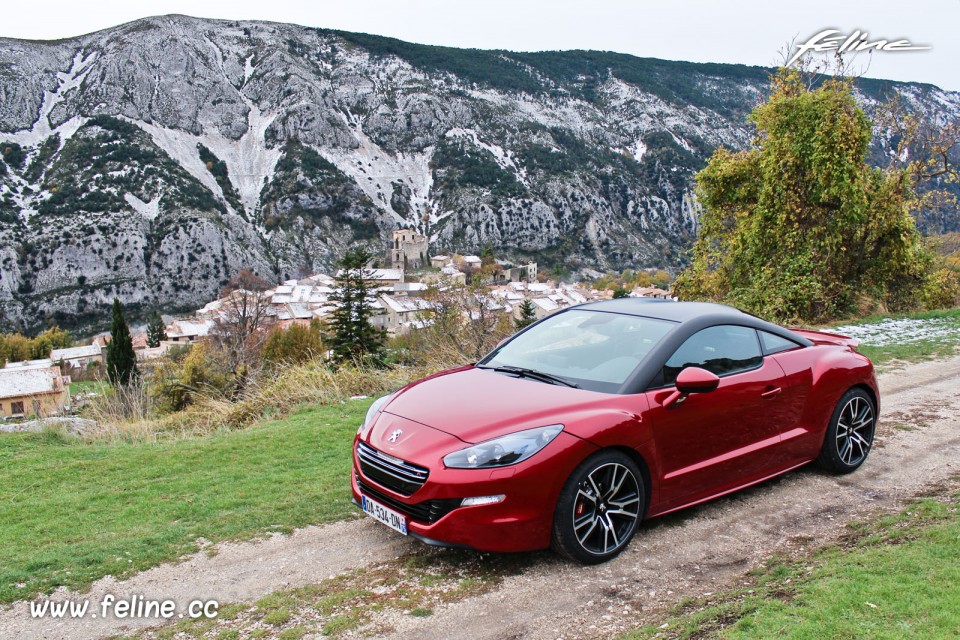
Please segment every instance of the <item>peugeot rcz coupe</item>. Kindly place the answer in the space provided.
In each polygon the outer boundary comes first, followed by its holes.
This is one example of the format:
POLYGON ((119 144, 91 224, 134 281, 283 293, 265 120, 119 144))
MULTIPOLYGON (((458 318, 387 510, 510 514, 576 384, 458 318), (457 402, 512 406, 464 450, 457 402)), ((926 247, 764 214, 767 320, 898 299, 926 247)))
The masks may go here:
POLYGON ((395 530, 431 544, 504 553, 552 548, 577 562, 596 563, 615 557, 629 543, 641 521, 728 494, 815 461, 831 472, 848 473, 861 466, 871 450, 879 407, 879 394, 871 362, 856 351, 857 341, 829 333, 786 329, 724 305, 624 298, 576 306, 547 317, 512 336, 479 362, 424 378, 373 402, 355 438, 352 496, 367 514, 395 530))

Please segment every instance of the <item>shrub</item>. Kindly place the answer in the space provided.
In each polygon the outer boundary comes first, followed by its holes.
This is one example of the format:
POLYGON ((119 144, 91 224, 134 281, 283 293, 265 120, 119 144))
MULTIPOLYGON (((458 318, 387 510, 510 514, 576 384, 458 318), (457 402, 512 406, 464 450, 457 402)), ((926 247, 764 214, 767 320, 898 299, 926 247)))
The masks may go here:
POLYGON ((223 399, 231 385, 232 378, 226 365, 211 344, 205 341, 194 344, 182 359, 178 360, 168 358, 155 369, 151 394, 159 410, 166 413, 180 411, 202 398, 223 399))
POLYGON ((926 278, 920 291, 920 299, 924 308, 929 310, 954 307, 960 304, 960 274, 947 269, 940 269, 933 272, 926 278))
POLYGON ((313 319, 308 327, 296 323, 285 329, 276 326, 270 333, 265 342, 261 351, 261 356, 264 366, 269 369, 275 369, 280 366, 300 364, 316 358, 322 355, 323 351, 321 324, 318 320, 313 319))

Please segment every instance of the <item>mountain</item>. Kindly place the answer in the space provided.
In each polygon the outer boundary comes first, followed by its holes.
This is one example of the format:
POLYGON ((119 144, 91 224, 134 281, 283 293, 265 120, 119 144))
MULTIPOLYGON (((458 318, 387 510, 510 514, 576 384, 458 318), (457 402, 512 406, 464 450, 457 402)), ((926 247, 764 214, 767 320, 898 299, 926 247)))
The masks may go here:
MULTIPOLYGON (((770 70, 756 67, 675 62, 590 51, 518 53, 423 46, 375 36, 263 22, 233 22, 165 15, 51 43, 0 39, 0 307, 5 325, 31 329, 53 320, 70 327, 103 320, 115 295, 135 314, 152 308, 189 309, 206 302, 240 268, 250 268, 272 282, 331 268, 348 247, 362 243, 383 254, 392 228, 413 226, 430 236, 433 253, 476 252, 489 243, 502 259, 529 259, 569 272, 640 267, 678 268, 696 231, 696 204, 691 195, 692 177, 718 145, 742 149, 752 138, 744 116, 765 96, 770 70)), ((862 80, 857 87, 868 109, 893 91, 931 123, 955 119, 960 113, 960 95, 927 85, 862 80)), ((960 228, 956 213, 935 211, 924 220, 934 229, 960 228)), ((879 164, 889 157, 890 132, 880 132, 874 153, 879 164)))

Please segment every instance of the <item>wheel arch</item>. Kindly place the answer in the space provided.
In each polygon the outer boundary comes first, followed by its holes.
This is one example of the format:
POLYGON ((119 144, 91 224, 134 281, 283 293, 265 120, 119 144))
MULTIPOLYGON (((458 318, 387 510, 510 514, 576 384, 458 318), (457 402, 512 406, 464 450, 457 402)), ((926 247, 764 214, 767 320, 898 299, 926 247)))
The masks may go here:
POLYGON ((648 464, 643 455, 635 449, 628 447, 615 445, 599 450, 614 450, 623 453, 636 463, 641 472, 642 478, 644 485, 644 499, 645 503, 641 521, 645 519, 647 515, 651 501, 652 490, 650 469, 648 464))
POLYGON ((873 404, 875 414, 875 419, 879 419, 879 399, 875 390, 868 384, 862 382, 851 386, 851 389, 860 389, 867 393, 873 404))

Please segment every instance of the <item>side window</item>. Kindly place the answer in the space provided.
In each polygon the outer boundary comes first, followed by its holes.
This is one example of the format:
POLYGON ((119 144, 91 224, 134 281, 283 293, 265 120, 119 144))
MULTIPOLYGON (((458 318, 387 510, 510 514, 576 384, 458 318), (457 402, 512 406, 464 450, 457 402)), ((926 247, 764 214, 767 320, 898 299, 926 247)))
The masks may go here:
POLYGON ((797 348, 799 345, 791 340, 761 330, 757 332, 760 336, 764 355, 769 355, 797 348))
POLYGON ((686 340, 668 360, 665 364, 662 372, 663 384, 670 385, 674 383, 678 374, 685 368, 693 366, 705 369, 719 376, 730 374, 755 368, 762 363, 762 355, 756 332, 753 328, 730 325, 720 325, 701 330, 686 340))

